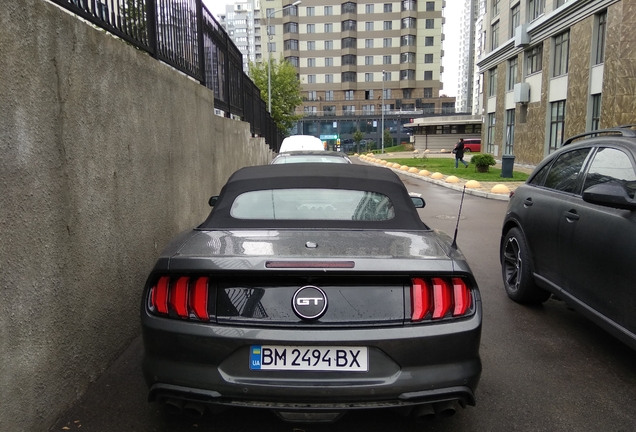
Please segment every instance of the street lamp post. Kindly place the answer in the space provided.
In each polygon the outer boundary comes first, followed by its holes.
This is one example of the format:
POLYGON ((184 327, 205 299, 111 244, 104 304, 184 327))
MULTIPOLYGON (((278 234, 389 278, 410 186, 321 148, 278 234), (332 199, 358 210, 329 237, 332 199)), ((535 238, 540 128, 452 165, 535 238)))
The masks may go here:
POLYGON ((382 96, 381 117, 381 149, 382 147, 381 153, 384 154, 384 107, 385 97, 384 90, 385 72, 386 71, 382 70, 382 96))
POLYGON ((271 115, 271 41, 273 38, 270 32, 270 19, 274 14, 290 7, 298 6, 301 2, 301 0, 295 1, 295 2, 280 9, 268 12, 267 15, 267 27, 266 31, 268 38, 268 110, 271 115))

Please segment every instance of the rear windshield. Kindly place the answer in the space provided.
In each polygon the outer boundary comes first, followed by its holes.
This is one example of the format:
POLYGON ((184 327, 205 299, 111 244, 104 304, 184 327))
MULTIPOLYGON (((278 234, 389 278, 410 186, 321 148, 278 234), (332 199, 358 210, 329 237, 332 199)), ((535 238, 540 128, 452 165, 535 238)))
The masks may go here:
POLYGON ((236 219, 265 220, 327 220, 380 221, 392 219, 395 215, 393 204, 387 196, 376 192, 338 189, 300 189, 276 189, 252 191, 238 195, 231 206, 230 215, 236 219))

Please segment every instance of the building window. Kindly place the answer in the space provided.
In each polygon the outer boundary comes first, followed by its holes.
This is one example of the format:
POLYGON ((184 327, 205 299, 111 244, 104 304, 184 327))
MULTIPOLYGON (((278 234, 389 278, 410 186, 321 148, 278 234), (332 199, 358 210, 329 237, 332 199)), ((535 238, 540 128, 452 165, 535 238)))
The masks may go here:
POLYGON ((390 3, 385 3, 384 5, 384 9, 383 9, 385 13, 389 13, 392 12, 392 4, 390 3))
POLYGON ((365 56, 365 65, 374 65, 373 56, 365 56))
POLYGON ((343 114, 354 114, 355 112, 355 105, 344 105, 343 108, 343 114))
POLYGON ((412 97, 412 89, 410 89, 406 88, 408 89, 403 89, 403 99, 411 99, 412 97))
POLYGON ((348 90, 344 91, 345 100, 354 100, 354 91, 352 90, 348 90))
POLYGON ((287 50, 298 50, 299 48, 299 44, 298 40, 293 39, 289 39, 289 40, 284 41, 284 49, 287 50))
POLYGON ((422 104, 423 113, 426 114, 434 114, 435 112, 435 104, 433 103, 426 103, 422 104))
POLYGON ((268 45, 268 52, 276 52, 276 43, 274 42, 269 42, 268 45))
POLYGON ((317 92, 315 91, 309 91, 308 93, 307 100, 310 101, 316 101, 317 99, 317 92))
POLYGON ((267 34, 270 35, 275 35, 275 26, 273 25, 269 25, 271 26, 267 26, 267 34))
POLYGON ((356 55, 347 54, 349 55, 344 55, 341 57, 342 65, 356 65, 357 61, 357 59, 356 55))
POLYGON ((312 74, 307 76, 309 77, 307 79, 309 84, 310 83, 316 83, 316 75, 312 74))
POLYGON ((401 64, 408 63, 415 63, 415 53, 409 52, 405 53, 401 53, 400 56, 400 62, 401 64))
POLYGON ((342 82, 355 82, 357 81, 356 72, 343 72, 342 75, 342 82))
POLYGON ((500 0, 492 0, 492 17, 493 17, 497 16, 500 12, 500 0))
POLYGON ((330 67, 333 66, 333 58, 331 57, 326 57, 325 60, 325 65, 326 67, 330 67))
POLYGON ((267 8, 266 11, 266 16, 268 17, 273 16, 275 9, 273 8, 267 8))
POLYGON ((324 6, 324 14, 325 16, 329 16, 333 15, 333 7, 331 6, 324 6))
POLYGON ((431 29, 435 28, 434 24, 435 20, 433 19, 426 19, 425 22, 425 28, 427 29, 431 29))
POLYGON ((384 56, 383 57, 383 64, 391 64, 392 62, 392 56, 390 55, 386 55, 384 56))
POLYGON ((489 76, 488 97, 491 97, 496 96, 497 82, 497 69, 496 67, 491 69, 488 72, 489 76))
POLYGON ((407 28, 416 28, 416 19, 412 17, 406 17, 408 18, 403 18, 401 21, 401 27, 402 29, 407 28))
POLYGON ((416 42, 416 39, 414 35, 403 35, 405 36, 401 36, 401 46, 415 46, 416 42))
POLYGON ((365 82, 372 82, 373 80, 373 73, 365 73, 365 82))
POLYGON ((313 7, 307 7, 306 10, 306 15, 309 16, 314 16, 315 14, 315 8, 313 7))
POLYGON ((325 91, 325 100, 328 101, 333 101, 334 99, 334 91, 332 90, 327 90, 329 91, 325 91))
POLYGON ((374 13, 374 5, 372 4, 369 4, 365 5, 365 12, 366 14, 370 14, 374 13))
POLYGON ((375 105, 374 104, 370 104, 368 105, 364 105, 362 106, 362 110, 363 114, 370 114, 374 113, 375 107, 375 105))
POLYGON ((323 108, 325 117, 326 116, 335 116, 336 114, 336 107, 334 106, 324 106, 323 108))
POLYGON ((508 61, 507 81, 506 88, 508 92, 514 90, 514 86, 517 82, 518 70, 518 58, 516 56, 508 61))
POLYGON ((298 7, 294 5, 289 5, 283 9, 283 16, 298 16, 298 7))
POLYGON ((498 47, 499 43, 499 23, 498 21, 492 25, 491 28, 491 50, 495 50, 498 47))
POLYGON ((333 74, 325 74, 325 83, 333 83, 333 74))
POLYGON ((317 115, 317 107, 315 106, 305 106, 304 108, 304 112, 306 115, 313 116, 317 115))
POLYGON ((383 98, 386 99, 391 99, 391 89, 384 89, 383 94, 383 98))
POLYGON ((401 7, 402 11, 416 11, 417 9, 417 4, 416 0, 402 0, 401 7))
POLYGON ((341 22, 341 31, 355 31, 357 27, 357 22, 354 20, 346 20, 341 22))
POLYGON ((553 76, 558 76, 563 75, 568 73, 569 53, 569 31, 568 31, 555 37, 554 40, 555 51, 554 56, 554 63, 553 76))
POLYGON ((296 67, 300 66, 300 61, 298 57, 293 56, 291 57, 285 57, 285 61, 286 59, 292 66, 296 67))
POLYGON ((515 109, 506 110, 506 122, 505 141, 504 154, 513 155, 514 139, 515 117, 515 109))
POLYGON ((316 59, 314 58, 308 58, 307 61, 307 67, 315 67, 316 65, 316 59))
POLYGON ((341 12, 342 14, 349 13, 356 13, 357 11, 357 7, 356 3, 352 2, 346 2, 341 5, 341 12))
POLYGON ((434 44, 434 37, 430 36, 426 36, 425 39, 425 46, 433 46, 434 44))
POLYGON ((494 153, 495 141, 495 113, 489 113, 487 121, 487 136, 486 134, 487 152, 490 153, 494 153))
POLYGON ((424 63, 433 63, 434 59, 434 55, 432 54, 425 54, 424 59, 424 63))
POLYGON ((357 39, 355 38, 350 37, 342 39, 342 48, 357 48, 357 39))
POLYGON ((542 49, 542 43, 526 51, 526 75, 530 75, 538 72, 542 70, 542 58, 543 54, 542 49))
POLYGON ((383 24, 383 29, 386 30, 392 30, 392 21, 384 21, 383 24))
POLYGON ((325 24, 324 25, 324 32, 327 33, 332 33, 333 31, 333 23, 327 23, 325 24))
POLYGON ((383 38, 383 47, 387 48, 388 47, 392 47, 392 38, 383 38))
POLYGON ((433 89, 431 88, 424 88, 424 98, 432 98, 433 96, 433 89))
POLYGON ((592 95, 592 111, 591 126, 591 130, 600 130, 601 102, 601 93, 592 95))
POLYGON ((432 80, 433 78, 433 71, 424 71, 424 80, 432 80))
POLYGON ((595 64, 600 64, 604 63, 604 59, 606 38, 607 11, 597 15, 598 23, 597 21, 596 36, 595 59, 595 64))
POLYGON ((374 29, 374 23, 372 22, 365 22, 365 31, 373 31, 374 29))
POLYGON ((565 105, 566 101, 563 100, 550 103, 550 126, 549 149, 550 153, 560 148, 564 140, 566 109, 565 105))
POLYGON ((426 11, 434 11, 435 9, 435 2, 431 1, 427 1, 426 4, 426 11))
POLYGON ((365 39, 365 48, 373 48, 374 46, 374 40, 372 39, 365 39))
POLYGON ((529 22, 534 20, 541 16, 544 12, 545 0, 528 0, 528 20, 529 22))
POLYGON ((312 51, 315 50, 315 46, 316 42, 314 41, 308 41, 307 44, 307 49, 308 51, 312 51))
POLYGON ((324 49, 327 50, 332 50, 333 48, 333 41, 329 40, 324 42, 324 49))
POLYGON ((374 94, 373 90, 366 90, 365 93, 365 100, 373 100, 374 98, 374 94))
POLYGON ((514 37, 516 28, 520 25, 520 7, 518 3, 517 5, 511 8, 510 29, 510 38, 514 37))
POLYGON ((414 80, 415 78, 415 70, 401 70, 400 73, 400 80, 414 80))
POLYGON ((384 72, 383 81, 391 81, 392 77, 392 72, 384 72))
POLYGON ((298 34, 298 23, 292 22, 288 22, 290 23, 285 23, 283 26, 283 32, 286 33, 293 33, 298 34))

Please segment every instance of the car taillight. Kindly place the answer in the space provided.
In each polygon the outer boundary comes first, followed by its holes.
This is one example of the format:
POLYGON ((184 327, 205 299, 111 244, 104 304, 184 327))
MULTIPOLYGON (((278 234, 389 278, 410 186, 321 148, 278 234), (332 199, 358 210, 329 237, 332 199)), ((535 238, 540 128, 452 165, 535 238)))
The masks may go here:
POLYGON ((209 321, 210 317, 208 309, 209 289, 209 276, 194 277, 182 276, 171 280, 169 276, 161 276, 151 289, 149 299, 149 307, 152 312, 159 315, 167 315, 184 319, 195 319, 205 321, 209 321))
POLYGON ((448 317, 460 317, 466 315, 471 312, 472 294, 464 279, 460 278, 432 278, 428 279, 418 278, 413 278, 411 281, 411 321, 415 322, 425 320, 436 320, 448 317))

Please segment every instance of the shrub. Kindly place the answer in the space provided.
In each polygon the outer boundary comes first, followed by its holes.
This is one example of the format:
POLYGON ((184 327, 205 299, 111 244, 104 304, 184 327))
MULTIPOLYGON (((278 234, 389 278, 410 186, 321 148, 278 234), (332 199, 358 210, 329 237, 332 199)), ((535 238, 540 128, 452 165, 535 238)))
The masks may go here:
POLYGON ((488 172, 489 166, 493 166, 497 163, 494 158, 491 154, 485 153, 480 153, 482 154, 477 154, 471 157, 470 162, 475 165, 478 172, 488 172))

